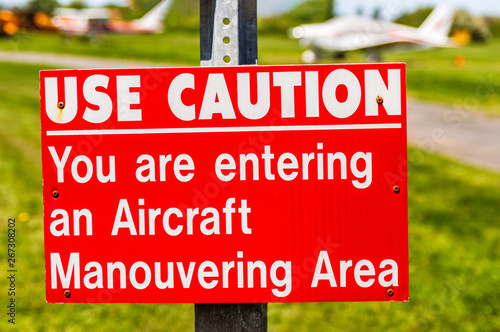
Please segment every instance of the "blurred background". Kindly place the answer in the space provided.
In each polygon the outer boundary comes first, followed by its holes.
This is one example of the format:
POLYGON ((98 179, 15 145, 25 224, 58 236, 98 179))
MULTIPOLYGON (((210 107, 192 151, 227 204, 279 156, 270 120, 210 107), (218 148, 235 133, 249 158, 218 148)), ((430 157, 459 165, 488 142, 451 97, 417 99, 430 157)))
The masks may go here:
MULTIPOLYGON (((372 61, 403 62, 407 63, 407 91, 409 98, 409 147, 408 151, 409 205, 410 303, 302 303, 269 305, 269 331, 500 331, 500 153, 500 4, 487 0, 464 1, 272 0, 258 0, 259 64, 344 63, 372 61), (422 24, 439 4, 445 4, 452 13, 443 43, 438 45, 422 24), (363 17, 363 25, 347 20, 348 33, 363 35, 358 44, 348 47, 332 46, 332 36, 343 36, 334 28, 345 18, 363 17), (411 34, 419 34, 418 43, 401 39, 411 34), (309 38, 307 33, 317 28, 320 33, 309 38), (294 33, 296 27, 302 27, 303 36, 294 33)), ((194 329, 194 306, 190 304, 93 304, 50 305, 45 302, 42 187, 38 73, 40 69, 151 66, 199 66, 199 0, 167 0, 161 9, 159 0, 0 0, 0 228, 2 244, 7 237, 7 219, 17 219, 17 312, 15 328, 21 331, 84 331, 161 330, 182 331, 194 329)), ((6 250, 0 250, 0 282, 2 305, 7 305, 6 250)), ((0 330, 13 327, 3 315, 0 330)), ((439 19, 434 27, 443 27, 439 19)))

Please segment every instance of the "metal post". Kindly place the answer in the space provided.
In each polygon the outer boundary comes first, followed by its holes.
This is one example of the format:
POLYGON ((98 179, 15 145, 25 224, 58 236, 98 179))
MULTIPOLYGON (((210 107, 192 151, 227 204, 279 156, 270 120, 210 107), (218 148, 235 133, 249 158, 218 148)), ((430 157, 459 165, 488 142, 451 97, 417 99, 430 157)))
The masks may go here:
POLYGON ((241 65, 253 65, 257 64, 257 27, 256 0, 200 0, 200 43, 201 65, 206 66, 241 65))
MULTIPOLYGON (((257 27, 256 0, 200 0, 200 46, 201 66, 253 65, 257 63, 257 27)), ((228 331, 267 331, 267 303, 232 303, 230 304, 195 304, 195 331, 199 332, 228 331)))
POLYGON ((195 332, 210 332, 219 331, 223 332, 242 331, 256 331, 263 332, 267 331, 267 303, 240 303, 232 304, 195 304, 195 332))

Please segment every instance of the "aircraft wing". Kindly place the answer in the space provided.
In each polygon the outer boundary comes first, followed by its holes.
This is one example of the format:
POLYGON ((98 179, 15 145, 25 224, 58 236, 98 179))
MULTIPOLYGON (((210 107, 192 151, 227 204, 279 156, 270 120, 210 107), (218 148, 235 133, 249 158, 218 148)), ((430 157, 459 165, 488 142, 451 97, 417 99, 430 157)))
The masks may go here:
POLYGON ((411 27, 386 21, 376 20, 360 16, 350 16, 335 18, 320 24, 308 24, 302 25, 291 30, 292 37, 301 39, 301 43, 307 47, 340 52, 358 50, 393 44, 415 44, 427 47, 438 47, 451 46, 450 40, 447 36, 454 12, 441 7, 433 12, 420 28, 411 27))
POLYGON ((389 31, 385 33, 372 33, 354 32, 334 38, 317 38, 309 41, 305 39, 301 42, 310 47, 316 47, 327 50, 334 51, 348 51, 359 50, 392 44, 407 43, 418 44, 424 46, 444 46, 445 41, 430 36, 426 37, 419 34, 408 31, 389 31))

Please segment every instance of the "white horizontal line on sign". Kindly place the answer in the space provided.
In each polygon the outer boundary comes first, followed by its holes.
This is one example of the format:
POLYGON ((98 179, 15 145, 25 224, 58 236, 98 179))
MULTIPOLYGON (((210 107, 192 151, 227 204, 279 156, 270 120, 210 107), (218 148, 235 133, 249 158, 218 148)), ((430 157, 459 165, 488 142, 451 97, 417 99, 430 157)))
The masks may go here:
POLYGON ((123 135, 130 134, 134 135, 145 134, 160 134, 193 133, 216 133, 270 131, 307 131, 330 130, 387 129, 397 129, 401 128, 401 123, 387 123, 383 124, 356 124, 334 125, 309 125, 287 126, 273 126, 227 127, 212 127, 190 128, 161 128, 139 129, 128 129, 88 130, 69 130, 47 131, 47 136, 64 136, 99 135, 123 135))

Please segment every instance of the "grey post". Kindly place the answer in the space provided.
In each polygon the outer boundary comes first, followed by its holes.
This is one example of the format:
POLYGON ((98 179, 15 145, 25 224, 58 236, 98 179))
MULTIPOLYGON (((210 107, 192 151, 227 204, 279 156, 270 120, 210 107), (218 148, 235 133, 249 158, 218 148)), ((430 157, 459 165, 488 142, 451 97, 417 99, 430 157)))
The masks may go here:
MULTIPOLYGON (((202 66, 247 65, 257 65, 257 27, 256 0, 200 0, 200 54, 202 66)), ((195 331, 199 332, 230 331, 267 331, 267 303, 231 303, 229 304, 195 304, 195 331)))
POLYGON ((253 65, 257 64, 257 27, 256 0, 200 0, 200 44, 201 66, 240 65, 253 65))

